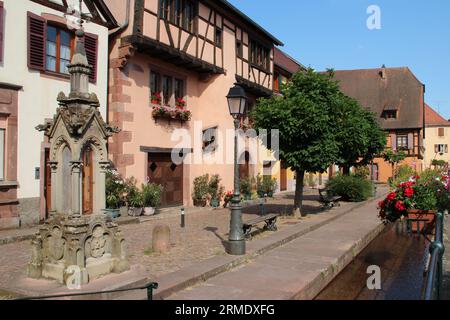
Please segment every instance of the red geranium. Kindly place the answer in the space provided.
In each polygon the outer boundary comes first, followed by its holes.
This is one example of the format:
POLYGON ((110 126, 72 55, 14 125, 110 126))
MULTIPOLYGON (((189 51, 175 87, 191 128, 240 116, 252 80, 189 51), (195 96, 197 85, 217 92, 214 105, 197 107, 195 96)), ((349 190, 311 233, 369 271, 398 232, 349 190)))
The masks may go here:
POLYGON ((404 195, 409 198, 411 198, 414 194, 414 189, 410 187, 406 188, 404 191, 404 195))
POLYGON ((394 192, 393 192, 389 194, 386 199, 389 201, 393 201, 396 197, 398 195, 394 192))
POLYGON ((385 201, 381 201, 378 203, 378 207, 381 209, 385 209, 386 205, 385 201))
POLYGON ((395 203, 395 208, 399 211, 401 212, 406 210, 406 208, 403 202, 404 201, 397 201, 396 205, 395 203))

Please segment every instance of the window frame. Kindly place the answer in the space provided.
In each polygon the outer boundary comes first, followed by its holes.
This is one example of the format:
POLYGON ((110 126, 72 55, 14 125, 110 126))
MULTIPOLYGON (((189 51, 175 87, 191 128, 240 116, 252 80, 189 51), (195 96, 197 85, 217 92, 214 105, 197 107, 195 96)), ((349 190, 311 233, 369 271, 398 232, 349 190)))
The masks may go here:
POLYGON ((196 11, 196 6, 194 2, 190 0, 159 0, 158 3, 158 12, 159 18, 164 20, 182 29, 187 32, 191 33, 195 33, 195 19, 197 15, 196 11))
POLYGON ((396 144, 397 150, 407 150, 409 149, 408 142, 408 135, 400 134, 401 135, 396 135, 396 144), (405 144, 403 143, 406 142, 405 144))
POLYGON ((386 120, 393 120, 397 119, 398 115, 398 110, 383 110, 381 117, 386 120), (392 116, 387 116, 389 115, 394 115, 392 116))
POLYGON ((250 40, 250 53, 249 58, 250 64, 254 67, 261 69, 266 72, 270 72, 271 63, 270 62, 270 55, 271 49, 257 41, 253 40, 250 40))
POLYGON ((62 27, 58 24, 52 23, 51 21, 47 21, 47 25, 45 39, 45 45, 46 49, 45 56, 45 72, 65 76, 69 76, 69 72, 61 72, 60 68, 61 64, 61 32, 67 33, 70 37, 70 57, 69 64, 74 54, 75 34, 67 29, 62 27), (48 35, 50 28, 56 29, 56 49, 55 66, 55 70, 51 70, 47 68, 47 60, 49 56, 47 49, 47 43, 50 41, 48 35))
POLYGON ((160 69, 156 66, 150 64, 149 67, 150 71, 149 76, 149 89, 150 99, 155 93, 159 93, 161 96, 161 105, 165 106, 169 106, 176 105, 177 98, 181 98, 186 101, 187 87, 187 78, 180 74, 173 73, 169 71, 165 71, 160 69), (169 78, 170 80, 169 96, 167 102, 166 102, 163 89, 164 89, 164 78, 169 78), (157 91, 153 92, 152 75, 156 75, 158 80, 156 86, 157 91), (178 97, 175 91, 177 87, 176 81, 181 85, 180 89, 181 89, 182 96, 178 97))
POLYGON ((218 27, 215 28, 215 33, 214 42, 217 47, 222 48, 223 42, 223 34, 222 29, 221 29, 218 27), (219 38, 218 36, 219 34, 219 38))

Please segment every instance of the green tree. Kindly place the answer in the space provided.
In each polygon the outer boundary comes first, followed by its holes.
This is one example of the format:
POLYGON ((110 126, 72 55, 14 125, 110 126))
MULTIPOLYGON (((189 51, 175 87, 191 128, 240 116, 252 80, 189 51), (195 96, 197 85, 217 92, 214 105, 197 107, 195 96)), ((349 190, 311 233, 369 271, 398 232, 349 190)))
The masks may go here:
POLYGON ((344 175, 349 175, 351 166, 363 166, 369 164, 375 155, 379 154, 384 150, 386 143, 386 135, 375 120, 373 113, 361 107, 359 103, 354 99, 346 96, 344 94, 340 94, 338 99, 339 103, 335 121, 336 125, 336 137, 339 148, 339 156, 336 164, 342 166, 344 175))
MULTIPOLYGON (((306 71, 294 74, 292 78, 281 90, 282 96, 276 96, 260 99, 251 116, 254 121, 254 125, 257 130, 264 129, 279 129, 279 156, 296 174, 296 186, 294 206, 294 214, 298 215, 302 213, 303 189, 305 170, 312 173, 325 172, 330 165, 336 161, 339 153, 339 147, 335 139, 336 131, 335 116, 340 91, 337 82, 333 81, 331 72, 324 74, 314 72, 311 68, 306 71)), ((264 130, 259 132, 264 134, 264 130)))
POLYGON ((407 155, 402 151, 400 151, 396 152, 390 149, 389 149, 384 152, 383 157, 385 161, 391 164, 392 172, 392 179, 395 179, 395 165, 399 163, 405 159, 407 155))

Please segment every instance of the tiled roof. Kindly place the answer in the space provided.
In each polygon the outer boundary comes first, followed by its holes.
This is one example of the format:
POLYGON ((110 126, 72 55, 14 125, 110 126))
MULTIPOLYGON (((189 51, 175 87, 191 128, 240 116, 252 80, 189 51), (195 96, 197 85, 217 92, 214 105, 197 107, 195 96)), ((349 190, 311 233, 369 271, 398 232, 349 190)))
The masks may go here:
POLYGON ((428 126, 450 126, 450 122, 445 119, 440 115, 432 108, 427 104, 425 104, 425 125, 428 126))
POLYGON ((305 69, 305 67, 297 61, 282 51, 278 48, 275 47, 274 52, 274 63, 275 65, 292 74, 293 74, 302 69, 305 69))
POLYGON ((358 100, 361 105, 375 113, 379 123, 385 129, 400 129, 423 128, 424 124, 424 91, 422 83, 418 80, 408 67, 392 68, 382 68, 375 69, 345 70, 335 71, 334 79, 339 81, 341 90, 347 95, 358 100), (393 119, 385 119, 381 117, 384 110, 397 110, 397 118, 393 119))

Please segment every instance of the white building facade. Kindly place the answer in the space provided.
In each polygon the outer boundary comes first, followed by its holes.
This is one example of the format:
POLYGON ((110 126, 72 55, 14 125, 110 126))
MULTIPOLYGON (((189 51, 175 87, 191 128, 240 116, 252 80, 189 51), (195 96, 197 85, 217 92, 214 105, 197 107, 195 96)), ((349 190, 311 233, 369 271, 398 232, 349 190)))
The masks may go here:
MULTIPOLYGON (((35 127, 55 114, 58 104, 56 99, 59 92, 67 92, 70 82, 66 66, 70 62, 74 49, 74 30, 68 22, 71 18, 66 15, 69 9, 78 7, 79 0, 0 0, 0 229, 13 228, 37 223, 47 218, 49 204, 51 203, 51 183, 47 160, 49 156, 49 146, 42 133, 37 132, 35 127)), ((106 120, 106 113, 108 89, 108 40, 110 30, 117 27, 117 23, 102 0, 83 0, 82 11, 89 14, 90 22, 83 25, 86 33, 85 44, 89 63, 94 67, 90 79, 90 90, 96 94, 100 102, 100 112, 106 120)))

